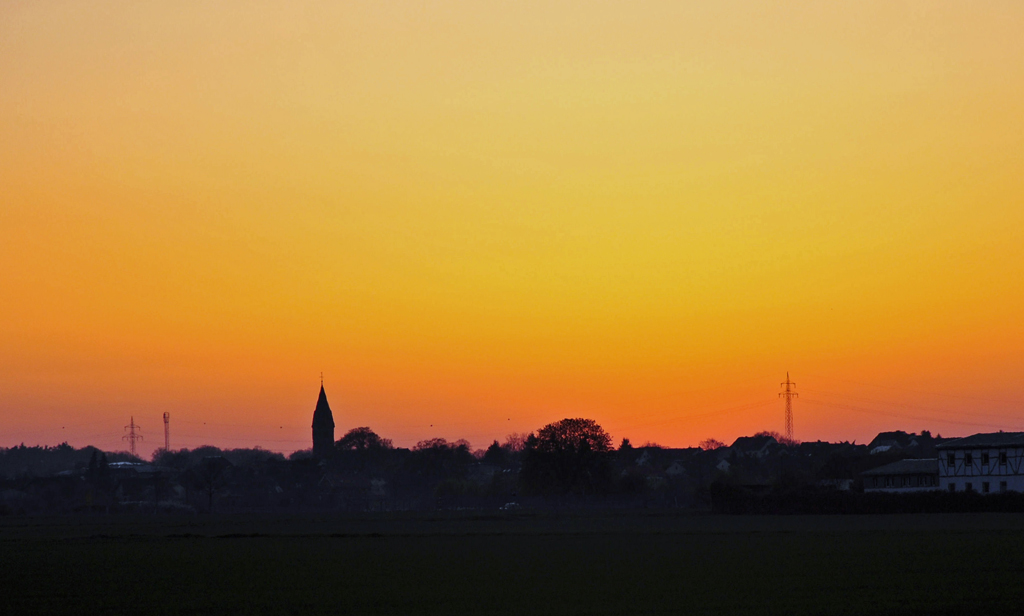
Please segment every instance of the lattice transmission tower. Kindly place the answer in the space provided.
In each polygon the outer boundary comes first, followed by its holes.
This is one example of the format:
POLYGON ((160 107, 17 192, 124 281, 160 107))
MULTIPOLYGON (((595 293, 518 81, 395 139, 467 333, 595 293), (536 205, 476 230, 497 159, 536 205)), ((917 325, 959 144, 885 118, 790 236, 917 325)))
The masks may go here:
POLYGON ((799 396, 793 389, 797 384, 790 381, 789 373, 787 372, 786 382, 779 384, 786 389, 782 392, 778 396, 785 399, 785 435, 787 439, 793 440, 793 422, 792 399, 799 396))
POLYGON ((130 424, 124 427, 124 429, 129 432, 123 436, 122 439, 128 441, 131 455, 137 458, 137 453, 136 442, 144 439, 142 435, 136 432, 137 430, 141 430, 141 427, 135 424, 133 416, 131 418, 130 424))

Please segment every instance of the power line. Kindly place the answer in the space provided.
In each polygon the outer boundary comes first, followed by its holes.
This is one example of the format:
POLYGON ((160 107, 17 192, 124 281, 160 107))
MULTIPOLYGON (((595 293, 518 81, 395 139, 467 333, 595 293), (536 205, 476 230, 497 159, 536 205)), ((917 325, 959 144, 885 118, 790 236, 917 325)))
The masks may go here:
POLYGON ((979 426, 1000 429, 1005 428, 1006 425, 977 422, 969 422, 905 414, 874 409, 867 409, 850 405, 809 399, 804 398, 804 402, 810 404, 830 407, 845 410, 849 410, 857 412, 923 421, 978 427, 979 426))
POLYGON ((43 428, 26 431, 18 431, 19 438, 39 434, 48 434, 54 432, 58 432, 62 430, 92 426, 104 424, 109 425, 110 421, 106 420, 100 420, 96 421, 74 424, 66 424, 58 425, 54 424, 52 428, 43 428))
POLYGON ((251 442, 255 440, 262 442, 302 443, 307 443, 309 439, 268 439, 256 437, 242 437, 216 436, 189 434, 188 433, 179 435, 181 439, 202 439, 217 440, 238 441, 251 442))
POLYGON ((981 413, 948 409, 935 408, 899 402, 884 401, 838 393, 819 390, 813 390, 810 392, 828 396, 833 396, 857 401, 890 406, 896 406, 913 410, 918 410, 927 412, 944 413, 955 413, 958 415, 964 415, 982 418, 994 419, 998 417, 990 413, 981 413))
POLYGON ((648 422, 636 423, 620 428, 620 430, 627 431, 642 427, 647 427, 668 424, 686 420, 697 419, 710 416, 717 416, 729 414, 746 410, 752 410, 774 404, 772 400, 759 401, 761 402, 752 403, 721 409, 693 414, 689 414, 658 421, 648 422))
POLYGON ((952 398, 966 399, 1004 404, 1011 404, 1024 405, 1024 400, 998 399, 939 392, 917 390, 883 385, 875 383, 866 383, 838 377, 828 377, 817 375, 806 375, 826 381, 835 380, 858 385, 890 390, 900 392, 952 398))
MULTIPOLYGON (((235 424, 214 422, 194 421, 178 419, 176 422, 192 425, 201 426, 229 427, 234 428, 254 428, 258 429, 261 427, 251 424, 235 424)), ((298 426, 290 425, 289 429, 308 429, 308 426, 298 426)), ((283 425, 279 423, 279 428, 283 427, 283 425)), ((263 424, 269 426, 273 424, 263 424)))

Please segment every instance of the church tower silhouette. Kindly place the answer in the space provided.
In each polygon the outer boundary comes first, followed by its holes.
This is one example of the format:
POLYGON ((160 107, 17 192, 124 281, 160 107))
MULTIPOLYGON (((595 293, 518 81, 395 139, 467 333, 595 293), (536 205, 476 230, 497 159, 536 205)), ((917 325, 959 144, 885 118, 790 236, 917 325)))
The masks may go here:
POLYGON ((312 422, 313 453, 316 458, 327 458, 333 450, 335 425, 332 412, 329 405, 322 381, 321 387, 312 422))

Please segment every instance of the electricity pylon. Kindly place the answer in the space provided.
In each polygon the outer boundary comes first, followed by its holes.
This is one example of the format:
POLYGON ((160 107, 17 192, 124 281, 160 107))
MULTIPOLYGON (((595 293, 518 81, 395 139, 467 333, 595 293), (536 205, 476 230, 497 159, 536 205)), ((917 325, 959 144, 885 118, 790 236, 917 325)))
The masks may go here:
POLYGON ((125 426, 125 430, 128 430, 128 434, 124 435, 121 439, 129 442, 130 452, 133 457, 137 457, 136 448, 136 441, 144 440, 141 434, 136 433, 136 429, 140 429, 140 426, 134 425, 134 418, 132 417, 129 425, 125 426))
POLYGON ((785 399, 785 435, 788 440, 793 441, 793 422, 792 399, 799 396, 793 389, 796 384, 790 381, 789 373, 787 371, 787 376, 786 381, 780 384, 786 389, 778 395, 785 399))

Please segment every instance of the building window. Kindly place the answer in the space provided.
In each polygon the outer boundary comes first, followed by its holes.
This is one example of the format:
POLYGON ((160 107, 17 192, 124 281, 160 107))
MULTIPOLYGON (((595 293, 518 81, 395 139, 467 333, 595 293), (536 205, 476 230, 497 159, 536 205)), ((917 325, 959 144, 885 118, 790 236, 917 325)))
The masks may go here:
POLYGON ((988 452, 983 452, 981 455, 981 464, 984 466, 988 466, 990 462, 990 457, 988 452))
POLYGON ((986 494, 990 492, 990 483, 988 482, 982 482, 982 493, 986 493, 986 494))
POLYGON ((966 484, 965 482, 965 491, 968 492, 972 492, 973 490, 973 485, 971 482, 967 482, 966 484))
POLYGON ((964 455, 964 460, 965 466, 972 466, 973 464, 973 454, 967 451, 964 455))
POLYGON ((948 454, 947 459, 948 465, 952 467, 955 467, 956 461, 956 457, 955 452, 952 452, 948 454))
POLYGON ((1005 481, 1001 481, 999 486, 1000 492, 1006 492, 1007 490, 1007 482, 1005 481))
POLYGON ((1007 453, 1005 452, 999 452, 999 464, 1004 466, 1007 465, 1007 453))
POLYGON ((878 477, 874 477, 873 480, 873 486, 874 488, 878 488, 879 486, 879 479, 878 477))
POLYGON ((948 491, 951 492, 955 492, 956 490, 956 484, 951 482, 951 483, 948 484, 948 491))
POLYGON ((888 487, 892 487, 892 479, 894 479, 890 476, 886 476, 885 479, 885 486, 888 487))

